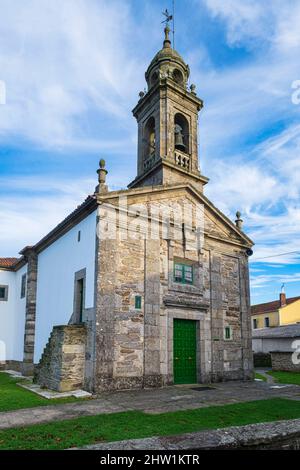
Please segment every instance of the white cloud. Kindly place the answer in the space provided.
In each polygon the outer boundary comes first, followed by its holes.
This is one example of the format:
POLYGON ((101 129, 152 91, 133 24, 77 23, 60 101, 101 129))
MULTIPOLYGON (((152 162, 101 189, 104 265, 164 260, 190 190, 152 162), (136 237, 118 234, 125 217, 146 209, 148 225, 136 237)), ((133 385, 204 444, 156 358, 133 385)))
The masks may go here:
POLYGON ((300 31, 299 27, 300 17, 300 3, 293 0, 269 0, 203 0, 213 16, 221 18, 226 23, 228 43, 233 46, 237 45, 250 46, 254 44, 257 48, 259 44, 263 46, 263 41, 265 41, 279 51, 284 52, 291 52, 291 50, 299 48, 300 42, 300 31))
POLYGON ((242 154, 234 158, 228 157, 227 161, 215 165, 212 169, 212 180, 206 194, 230 217, 234 219, 235 211, 240 210, 243 215, 246 233, 255 241, 254 255, 250 262, 257 260, 262 263, 299 264, 299 254, 295 253, 300 251, 300 205, 299 201, 300 191, 300 145, 297 127, 293 126, 285 130, 275 138, 266 139, 263 144, 253 148, 251 154, 242 154), (273 255, 280 255, 284 253, 288 254, 273 259, 273 255), (252 163, 246 163, 250 158, 252 163))
MULTIPOLYGON (((200 134, 202 165, 204 171, 211 179, 206 191, 210 198, 234 220, 237 208, 242 211, 247 233, 256 243, 251 261, 286 252, 299 251, 300 241, 300 134, 299 121, 300 107, 291 103, 291 83, 299 78, 300 62, 299 49, 300 31, 299 27, 300 3, 291 1, 282 2, 275 0, 271 2, 262 2, 258 0, 203 0, 213 17, 222 20, 227 34, 227 42, 232 48, 243 47, 252 49, 248 62, 224 68, 220 71, 201 69, 201 65, 192 64, 192 69, 201 83, 206 106, 200 118, 200 134)), ((262 260, 261 264, 284 266, 300 264, 298 253, 262 260)))
POLYGON ((300 283, 300 272, 290 275, 284 275, 280 274, 276 275, 275 274, 271 275, 270 274, 266 275, 256 275, 255 277, 251 278, 251 284, 252 288, 264 288, 269 284, 273 283, 277 285, 279 285, 283 283, 286 284, 295 283, 300 283))
POLYGON ((39 176, 41 177, 16 177, 9 180, 2 178, 0 180, 0 186, 3 194, 15 188, 19 191, 13 195, 6 196, 2 196, 0 200, 1 225, 0 226, 0 243, 1 251, 0 256, 16 256, 19 251, 25 246, 34 244, 51 230, 81 203, 89 193, 93 192, 96 182, 88 179, 68 180, 59 180, 39 176))
POLYGON ((284 189, 283 187, 278 190, 276 179, 261 169, 249 163, 242 162, 243 156, 236 158, 234 162, 221 162, 212 170, 211 174, 213 178, 213 182, 207 189, 207 194, 215 199, 225 212, 229 212, 235 209, 238 210, 243 209, 247 214, 252 210, 255 205, 267 204, 271 204, 275 203, 277 199, 281 197, 284 189), (259 183, 263 181, 263 185, 259 183), (260 186, 258 191, 258 185, 260 186))
MULTIPOLYGON (((0 231, 0 256, 17 256, 18 252, 25 246, 35 244, 76 208, 88 195, 93 193, 97 182, 97 174, 94 179, 80 177, 59 179, 43 175, 35 176, 20 176, 9 178, 0 177, 0 186, 1 190, 0 207, 1 220, 0 231)), ((126 186, 126 182, 130 180, 131 174, 121 173, 123 174, 108 175, 107 181, 110 190, 115 190, 126 186)))
POLYGON ((211 11, 214 16, 222 17, 227 23, 227 36, 229 44, 233 45, 238 43, 255 39, 267 39, 269 40, 272 33, 272 19, 271 17, 273 9, 267 6, 265 2, 249 0, 205 0, 206 5, 211 11))
POLYGON ((106 113, 114 115, 118 119, 124 119, 128 112, 132 91, 136 94, 143 79, 143 66, 136 55, 128 53, 134 39, 130 33, 132 21, 127 2, 115 0, 108 2, 93 0, 66 0, 62 2, 58 0, 14 0, 0 0, 1 19, 0 28, 1 45, 0 58, 1 79, 6 83, 7 97, 7 105, 0 107, 0 137, 17 134, 44 146, 63 145, 81 136, 84 144, 82 133, 83 118, 92 110, 99 122, 99 134, 101 134, 101 120, 106 113))

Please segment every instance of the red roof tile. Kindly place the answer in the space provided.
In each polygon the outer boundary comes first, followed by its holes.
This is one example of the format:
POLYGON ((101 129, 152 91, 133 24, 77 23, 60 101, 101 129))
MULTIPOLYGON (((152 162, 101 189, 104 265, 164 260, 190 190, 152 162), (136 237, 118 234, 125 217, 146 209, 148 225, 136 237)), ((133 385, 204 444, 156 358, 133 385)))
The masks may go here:
MULTIPOLYGON (((257 305, 251 306, 251 315, 255 315, 265 313, 272 312, 278 310, 280 307, 280 300, 276 300, 271 302, 259 304, 257 305)), ((288 298, 286 300, 286 305, 288 305, 300 299, 300 296, 296 297, 288 298)))
POLYGON ((10 268, 14 266, 17 263, 18 259, 19 258, 0 258, 0 269, 1 267, 6 268, 10 268))

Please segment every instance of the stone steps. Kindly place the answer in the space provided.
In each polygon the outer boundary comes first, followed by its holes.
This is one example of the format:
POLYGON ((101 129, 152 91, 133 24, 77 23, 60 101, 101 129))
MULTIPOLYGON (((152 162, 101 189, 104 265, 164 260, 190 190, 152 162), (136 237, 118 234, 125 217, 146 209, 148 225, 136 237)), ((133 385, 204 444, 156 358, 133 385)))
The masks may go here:
POLYGON ((85 357, 86 329, 84 324, 72 325, 55 326, 50 335, 47 343, 43 351, 39 364, 35 367, 34 378, 34 383, 39 384, 41 388, 46 388, 62 392, 82 388, 84 383, 85 357))

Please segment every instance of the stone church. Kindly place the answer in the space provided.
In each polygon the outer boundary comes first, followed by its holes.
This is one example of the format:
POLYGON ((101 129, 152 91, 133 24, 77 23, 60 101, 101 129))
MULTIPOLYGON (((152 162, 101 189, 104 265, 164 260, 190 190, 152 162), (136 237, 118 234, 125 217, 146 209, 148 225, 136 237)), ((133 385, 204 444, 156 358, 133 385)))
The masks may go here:
POLYGON ((164 386, 169 384, 206 383, 228 380, 250 380, 253 376, 250 313, 248 257, 252 254, 252 242, 242 230, 242 221, 238 212, 234 224, 204 196, 204 188, 209 179, 201 173, 198 160, 198 115, 203 106, 193 84, 188 87, 189 67, 172 47, 167 25, 162 49, 155 55, 146 72, 147 91, 141 92, 133 113, 138 125, 137 177, 128 185, 128 190, 109 191, 106 183, 107 173, 103 159, 98 170, 99 183, 95 191, 70 215, 35 245, 23 249, 19 259, 0 258, 0 350, 2 368, 20 369, 24 375, 34 375, 34 380, 42 386, 61 391, 79 388, 94 392, 106 390, 164 386))

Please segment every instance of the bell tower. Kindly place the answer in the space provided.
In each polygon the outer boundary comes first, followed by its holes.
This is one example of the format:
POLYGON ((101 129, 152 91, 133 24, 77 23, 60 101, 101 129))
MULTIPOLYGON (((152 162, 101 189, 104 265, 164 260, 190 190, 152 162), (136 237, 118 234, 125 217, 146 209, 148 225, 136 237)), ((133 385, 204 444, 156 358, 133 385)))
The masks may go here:
POLYGON ((137 120, 138 126, 138 150, 137 177, 129 184, 128 188, 153 185, 168 185, 185 182, 195 185, 199 191, 203 191, 203 187, 209 180, 201 174, 198 161, 198 114, 203 106, 202 100, 197 97, 195 85, 191 85, 188 90, 189 67, 178 53, 171 46, 169 36, 170 30, 168 24, 164 30, 165 36, 162 49, 156 54, 146 71, 145 76, 148 88, 146 93, 140 91, 138 104, 133 110, 133 114, 137 120))

